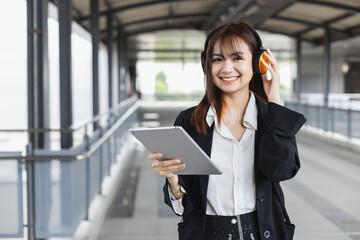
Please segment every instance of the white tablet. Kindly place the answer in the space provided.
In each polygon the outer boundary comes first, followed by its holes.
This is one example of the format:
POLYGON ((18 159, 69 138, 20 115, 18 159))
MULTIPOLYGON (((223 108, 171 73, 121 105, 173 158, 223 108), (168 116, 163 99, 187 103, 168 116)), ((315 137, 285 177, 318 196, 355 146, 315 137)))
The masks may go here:
POLYGON ((162 160, 178 158, 182 160, 186 165, 186 168, 174 173, 181 175, 201 175, 222 174, 222 172, 207 155, 188 134, 181 126, 173 126, 171 127, 144 128, 130 129, 130 133, 136 137, 145 147, 148 150, 153 153, 160 152, 163 154, 162 160))

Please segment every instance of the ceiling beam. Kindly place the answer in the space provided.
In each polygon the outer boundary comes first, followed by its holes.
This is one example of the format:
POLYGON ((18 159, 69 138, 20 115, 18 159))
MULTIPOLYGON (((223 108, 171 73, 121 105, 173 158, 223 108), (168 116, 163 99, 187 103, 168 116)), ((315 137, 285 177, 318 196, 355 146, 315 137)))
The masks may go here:
POLYGON ((154 27, 146 28, 136 31, 128 32, 124 32, 124 36, 127 37, 143 33, 145 33, 163 30, 200 30, 201 26, 200 24, 176 24, 174 25, 167 25, 154 27))
MULTIPOLYGON (((347 18, 353 16, 353 14, 346 13, 340 16, 329 20, 323 23, 323 24, 328 25, 330 25, 337 22, 347 18)), ((302 35, 306 33, 311 31, 317 27, 312 26, 307 29, 300 32, 298 34, 302 35)), ((347 30, 346 32, 348 32, 347 30)))
POLYGON ((303 3, 319 5, 330 7, 338 9, 340 9, 348 11, 354 14, 360 14, 360 8, 355 7, 347 5, 334 2, 321 1, 317 0, 298 0, 298 2, 303 2, 303 3))
POLYGON ((224 21, 234 21, 241 20, 244 18, 246 18, 248 11, 253 7, 258 5, 252 0, 245 0, 243 1, 239 1, 234 11, 228 15, 224 21))
POLYGON ((202 49, 138 49, 130 48, 129 51, 132 52, 151 52, 168 53, 175 53, 179 52, 190 53, 195 52, 193 53, 198 53, 204 50, 202 49))
MULTIPOLYGON (((345 31, 350 34, 344 38, 344 35, 336 34, 331 34, 331 38, 330 40, 331 42, 343 40, 353 37, 358 36, 360 33, 360 26, 358 25, 353 27, 347 28, 345 31)), ((314 42, 318 45, 322 45, 324 43, 324 39, 325 38, 321 37, 314 40, 314 42)))
MULTIPOLYGON (((296 38, 297 36, 298 35, 294 35, 287 33, 281 32, 277 30, 269 29, 262 27, 258 27, 257 30, 258 30, 270 33, 282 35, 292 38, 296 38)), ((299 37, 303 40, 310 43, 315 43, 310 39, 306 39, 308 38, 299 37)))
POLYGON ((295 2, 298 0, 273 0, 271 1, 264 1, 250 7, 243 17, 245 17, 247 21, 248 21, 256 28, 258 28, 263 22, 272 17, 278 15, 278 13, 283 11, 289 7, 295 2), (249 16, 245 15, 249 14, 249 16), (250 10, 250 13, 246 13, 249 12, 250 10))
MULTIPOLYGON (((207 17, 210 15, 207 13, 203 13, 203 12, 201 13, 183 14, 169 16, 165 16, 152 18, 143 19, 141 20, 127 23, 112 27, 114 28, 112 29, 118 29, 119 27, 123 29, 128 26, 145 23, 156 21, 166 20, 173 19, 192 18, 203 17, 207 17)), ((103 33, 107 31, 107 29, 104 29, 99 32, 103 33)))
MULTIPOLYGON (((226 14, 230 14, 236 11, 237 5, 240 5, 240 3, 245 1, 238 2, 240 1, 233 0, 230 0, 226 1, 218 1, 217 5, 211 13, 207 20, 204 22, 201 28, 202 30, 207 31, 211 30, 215 25, 216 27, 217 23, 222 22, 221 18, 226 17, 226 14)), ((245 0, 248 1, 250 0, 245 0)))
POLYGON ((329 30, 343 34, 346 36, 350 35, 349 34, 348 32, 338 29, 329 26, 329 25, 321 23, 317 23, 303 20, 293 18, 285 17, 275 16, 270 19, 274 19, 278 20, 294 22, 306 25, 313 27, 319 27, 325 29, 329 29, 329 30))
MULTIPOLYGON (((99 16, 107 15, 110 11, 113 14, 123 11, 136 8, 139 8, 151 5, 168 3, 171 2, 177 2, 192 1, 190 0, 153 0, 151 1, 147 1, 131 4, 119 7, 112 8, 112 9, 100 12, 99 11, 99 16)), ((79 23, 80 22, 88 21, 90 19, 90 15, 86 16, 84 16, 78 19, 79 23)))

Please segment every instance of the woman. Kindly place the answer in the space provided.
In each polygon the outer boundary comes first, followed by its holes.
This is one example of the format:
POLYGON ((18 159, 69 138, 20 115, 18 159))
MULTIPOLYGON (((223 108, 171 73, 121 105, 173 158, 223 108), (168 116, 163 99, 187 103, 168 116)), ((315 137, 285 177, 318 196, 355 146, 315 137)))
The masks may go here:
POLYGON ((179 239, 189 240, 256 239, 272 239, 281 240, 292 239, 294 234, 294 226, 290 221, 285 210, 283 194, 279 182, 294 177, 300 166, 295 138, 296 133, 306 121, 302 115, 280 106, 280 78, 277 60, 268 48, 264 53, 269 62, 258 60, 271 72, 272 79, 268 81, 265 75, 254 73, 254 55, 261 47, 261 40, 251 25, 245 22, 229 22, 215 29, 209 36, 205 45, 203 64, 206 81, 206 93, 199 105, 181 112, 175 121, 175 125, 182 126, 188 133, 222 170, 224 174, 215 176, 183 175, 176 175, 176 171, 184 169, 186 165, 179 159, 160 161, 162 153, 153 153, 148 158, 153 161, 153 168, 161 175, 166 177, 166 183, 164 187, 165 201, 177 214, 183 216, 182 221, 178 224, 179 239))

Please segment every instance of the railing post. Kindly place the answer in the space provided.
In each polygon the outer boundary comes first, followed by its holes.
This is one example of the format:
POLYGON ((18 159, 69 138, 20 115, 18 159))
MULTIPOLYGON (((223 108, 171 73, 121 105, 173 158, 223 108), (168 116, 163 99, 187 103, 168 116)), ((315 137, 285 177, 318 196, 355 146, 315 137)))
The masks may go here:
MULTIPOLYGON (((28 240, 35 240, 35 200, 34 179, 34 162, 32 161, 27 161, 25 162, 27 177, 27 185, 26 183, 27 189, 27 222, 28 232, 27 237, 28 235, 28 240)), ((31 143, 26 146, 26 155, 33 155, 33 150, 32 145, 31 143)))
POLYGON ((349 134, 347 134, 350 140, 352 137, 352 125, 351 127, 352 123, 351 117, 352 113, 351 115, 352 112, 350 106, 349 107, 347 110, 347 118, 348 116, 347 121, 348 119, 347 124, 347 133, 349 134))
MULTIPOLYGON (((89 158, 86 158, 85 161, 86 168, 85 173, 86 180, 85 181, 86 188, 85 205, 86 206, 85 213, 85 220, 88 220, 89 217, 88 210, 90 203, 90 169, 89 158)), ((84 141, 86 146, 86 150, 87 152, 90 148, 90 142, 87 130, 87 128, 85 128, 85 129, 84 141)))
MULTIPOLYGON (((102 192, 102 188, 103 174, 103 151, 104 145, 102 145, 99 149, 99 194, 103 193, 102 192)), ((99 124, 98 130, 100 131, 99 138, 101 139, 103 135, 103 129, 101 125, 99 124)))
MULTIPOLYGON (((121 128, 121 126, 118 130, 117 129, 113 135, 114 143, 114 159, 113 164, 116 163, 117 156, 118 152, 117 149, 118 151, 117 141, 118 143, 117 138, 117 134, 121 128)), ((114 114, 114 122, 116 121, 117 115, 118 114, 114 114)))
MULTIPOLYGON (((320 107, 318 104, 316 107, 316 124, 317 128, 321 129, 320 122, 320 107)), ((325 107, 324 106, 324 112, 325 110, 324 116, 326 112, 325 107)))
POLYGON ((331 132, 334 133, 335 129, 335 109, 333 108, 331 108, 331 132))

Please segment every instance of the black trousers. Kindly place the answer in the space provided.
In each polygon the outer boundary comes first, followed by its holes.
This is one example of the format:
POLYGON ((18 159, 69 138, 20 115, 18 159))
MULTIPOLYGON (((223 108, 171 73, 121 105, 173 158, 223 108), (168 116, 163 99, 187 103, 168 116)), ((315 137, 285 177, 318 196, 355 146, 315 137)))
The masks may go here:
POLYGON ((205 232, 203 240, 260 240, 258 224, 257 215, 256 211, 250 213, 234 216, 220 216, 206 215, 205 228, 205 232))

